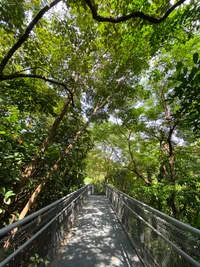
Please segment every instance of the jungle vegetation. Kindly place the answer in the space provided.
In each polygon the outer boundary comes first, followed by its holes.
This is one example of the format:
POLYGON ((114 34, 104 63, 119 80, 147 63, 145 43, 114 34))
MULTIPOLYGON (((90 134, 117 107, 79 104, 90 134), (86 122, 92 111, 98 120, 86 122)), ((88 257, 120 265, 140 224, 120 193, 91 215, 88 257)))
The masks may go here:
POLYGON ((200 136, 200 33, 199 29, 200 5, 198 1, 192 0, 171 1, 167 0, 41 0, 2 0, 0 4, 0 207, 1 227, 11 223, 73 191, 83 185, 85 177, 97 183, 108 183, 128 194, 174 217, 195 227, 200 228, 200 136))

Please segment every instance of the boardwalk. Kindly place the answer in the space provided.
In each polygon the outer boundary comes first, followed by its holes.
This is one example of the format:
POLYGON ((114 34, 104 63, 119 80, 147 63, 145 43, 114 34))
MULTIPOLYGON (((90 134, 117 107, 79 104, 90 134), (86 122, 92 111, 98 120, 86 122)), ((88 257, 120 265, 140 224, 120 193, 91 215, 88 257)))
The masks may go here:
POLYGON ((57 258, 51 267, 125 267, 143 267, 135 251, 126 235, 122 229, 118 221, 105 196, 97 196, 91 195, 87 201, 86 204, 79 214, 76 225, 69 234, 61 248, 57 258))

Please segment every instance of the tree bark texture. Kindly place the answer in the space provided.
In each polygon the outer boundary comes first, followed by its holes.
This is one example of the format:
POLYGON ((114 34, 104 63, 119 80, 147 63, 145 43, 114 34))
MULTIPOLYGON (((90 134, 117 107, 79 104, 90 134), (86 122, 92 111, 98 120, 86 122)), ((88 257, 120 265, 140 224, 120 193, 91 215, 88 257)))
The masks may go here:
POLYGON ((42 143, 36 155, 32 158, 31 162, 20 175, 21 179, 20 178, 20 183, 15 186, 14 188, 14 192, 17 194, 26 183, 34 174, 41 160, 42 155, 44 155, 44 154, 47 149, 49 145, 52 141, 56 135, 57 130, 63 118, 66 113, 68 107, 71 100, 71 97, 68 97, 65 102, 63 106, 61 111, 54 121, 52 125, 48 135, 42 143))
POLYGON ((50 179, 50 178, 55 172, 59 167, 62 161, 70 152, 78 140, 79 138, 86 129, 95 115, 96 115, 97 111, 103 107, 108 101, 110 97, 109 95, 102 104, 96 106, 93 112, 88 120, 82 128, 77 132, 72 141, 68 146, 66 149, 58 159, 54 165, 53 166, 51 170, 46 176, 42 182, 38 186, 34 192, 31 196, 29 200, 20 214, 19 219, 19 220, 24 218, 34 202, 41 191, 45 185, 50 179))

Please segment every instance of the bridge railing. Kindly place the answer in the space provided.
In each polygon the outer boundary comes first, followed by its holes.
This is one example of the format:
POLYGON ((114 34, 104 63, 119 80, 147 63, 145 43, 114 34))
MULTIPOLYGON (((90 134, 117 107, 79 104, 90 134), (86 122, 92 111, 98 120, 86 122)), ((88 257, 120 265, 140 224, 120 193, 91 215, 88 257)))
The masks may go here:
POLYGON ((130 239, 145 267, 200 267, 200 230, 185 224, 129 196, 119 191, 108 186, 106 186, 106 194, 121 223, 130 239))
POLYGON ((78 190, 43 208, 19 221, 16 222, 11 225, 0 230, 0 267, 6 266, 7 267, 23 267, 48 266, 55 256, 66 234, 66 231, 72 227, 77 213, 91 189, 90 185, 86 185, 78 190))

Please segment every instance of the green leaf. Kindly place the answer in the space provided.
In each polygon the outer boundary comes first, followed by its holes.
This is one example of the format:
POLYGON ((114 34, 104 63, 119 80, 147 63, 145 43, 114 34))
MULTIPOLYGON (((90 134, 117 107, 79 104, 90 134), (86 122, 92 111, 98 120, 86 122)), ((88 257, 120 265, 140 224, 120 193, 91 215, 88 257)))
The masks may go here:
POLYGON ((6 191, 5 187, 0 187, 0 194, 4 195, 6 191))
POLYGON ((190 81, 192 78, 193 80, 193 78, 198 71, 198 68, 197 67, 193 67, 189 76, 190 81))
POLYGON ((178 62, 176 66, 176 70, 179 71, 181 71, 179 70, 183 67, 183 63, 182 62, 178 62))
POLYGON ((10 196, 14 196, 16 194, 12 191, 10 190, 6 193, 5 198, 9 198, 10 196))
POLYGON ((3 200, 5 204, 9 205, 11 203, 11 199, 9 198, 7 199, 3 198, 5 199, 3 200))
POLYGON ((11 201, 10 197, 15 195, 15 193, 13 191, 9 190, 5 195, 4 199, 4 203, 9 205, 11 202, 11 201))
POLYGON ((184 75, 188 74, 187 73, 188 68, 186 67, 184 67, 183 70, 184 75))
POLYGON ((197 52, 193 54, 193 61, 196 65, 197 64, 199 56, 199 54, 197 52))

